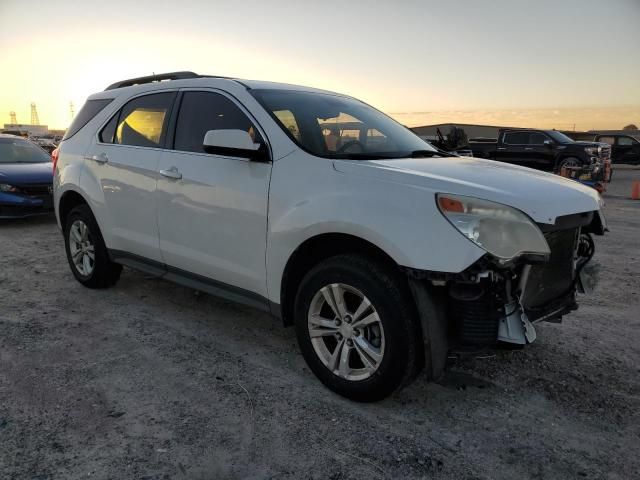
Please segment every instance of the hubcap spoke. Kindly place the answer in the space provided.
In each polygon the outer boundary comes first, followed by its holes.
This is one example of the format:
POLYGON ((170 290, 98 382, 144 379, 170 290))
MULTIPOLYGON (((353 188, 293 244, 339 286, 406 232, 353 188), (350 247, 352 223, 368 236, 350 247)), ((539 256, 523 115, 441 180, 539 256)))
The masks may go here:
POLYGON ((309 320, 310 325, 309 330, 310 336, 313 338, 325 336, 330 336, 334 335, 338 332, 339 328, 334 320, 330 320, 319 316, 316 316, 309 320))
POLYGON ((81 243, 82 241, 82 236, 80 232, 78 224, 74 224, 71 229, 71 233, 76 243, 81 243))
POLYGON ((362 300, 356 311, 357 312, 354 312, 353 317, 354 325, 358 321, 363 314, 368 310, 371 305, 371 304, 367 298, 366 297, 362 299, 362 300))
POLYGON ((355 344, 359 352, 365 355, 371 359, 370 363, 377 367, 382 359, 382 353, 375 347, 368 342, 365 338, 361 337, 357 337, 355 340, 355 344))
POLYGON ((354 322, 353 327, 356 328, 356 327, 361 328, 380 322, 379 316, 378 315, 375 311, 358 321, 354 322))
POLYGON ((90 261, 89 257, 86 253, 83 257, 83 265, 84 273, 87 274, 89 273, 91 268, 90 261))
POLYGON ((336 368, 338 367, 338 363, 340 359, 343 348, 345 346, 346 340, 342 339, 344 340, 339 341, 334 351, 331 355, 328 361, 327 366, 331 372, 335 372, 336 368))
POLYGON ((81 239, 83 242, 87 240, 87 232, 88 230, 86 224, 82 222, 80 225, 81 239))
POLYGON ((344 318, 348 313, 345 305, 344 296, 344 291, 342 287, 338 284, 332 284, 331 287, 336 307, 340 318, 344 318))
POLYGON ((321 289, 321 292, 326 302, 332 310, 335 316, 339 318, 340 314, 338 308, 334 299, 332 289, 331 291, 328 286, 321 289))
POLYGON ((343 345, 340 357, 338 372, 339 376, 344 378, 348 378, 350 372, 349 361, 351 351, 353 347, 347 345, 343 345))

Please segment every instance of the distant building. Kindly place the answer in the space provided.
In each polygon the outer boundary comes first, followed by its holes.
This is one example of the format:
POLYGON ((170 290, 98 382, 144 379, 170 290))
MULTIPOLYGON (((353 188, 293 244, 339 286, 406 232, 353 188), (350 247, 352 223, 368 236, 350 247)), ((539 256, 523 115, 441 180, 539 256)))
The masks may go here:
POLYGON ((49 130, 47 125, 40 125, 18 124, 4 124, 3 131, 17 132, 21 132, 23 134, 27 134, 30 136, 40 136, 48 134, 49 130))

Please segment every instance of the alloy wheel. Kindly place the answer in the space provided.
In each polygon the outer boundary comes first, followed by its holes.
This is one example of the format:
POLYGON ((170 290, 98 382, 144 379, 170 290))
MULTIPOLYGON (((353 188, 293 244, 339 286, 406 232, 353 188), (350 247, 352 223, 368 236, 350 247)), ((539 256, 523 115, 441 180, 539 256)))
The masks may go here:
POLYGON ((90 276, 93 271, 95 264, 95 249, 91 235, 88 227, 84 221, 78 219, 73 222, 69 231, 69 249, 73 264, 79 273, 84 276, 90 276))
POLYGON ((351 286, 341 283, 334 283, 323 287, 313 296, 308 313, 308 331, 315 352, 326 368, 339 377, 351 381, 359 381, 370 377, 378 368, 383 360, 385 344, 384 329, 376 309, 362 292, 351 286))

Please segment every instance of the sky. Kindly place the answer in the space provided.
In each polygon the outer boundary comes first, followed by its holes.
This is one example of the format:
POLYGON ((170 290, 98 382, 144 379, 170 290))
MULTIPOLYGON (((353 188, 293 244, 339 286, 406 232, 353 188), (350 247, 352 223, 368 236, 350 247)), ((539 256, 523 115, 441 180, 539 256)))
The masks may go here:
POLYGON ((346 93, 370 103, 409 126, 446 122, 470 123, 579 130, 620 128, 629 123, 640 124, 640 0, 545 0, 333 1, 253 1, 71 0, 0 0, 0 124, 9 123, 9 111, 15 111, 19 123, 30 123, 30 102, 36 102, 41 123, 53 128, 67 128, 71 118, 69 103, 73 102, 76 113, 89 95, 120 79, 187 69, 199 73, 300 84, 346 93))

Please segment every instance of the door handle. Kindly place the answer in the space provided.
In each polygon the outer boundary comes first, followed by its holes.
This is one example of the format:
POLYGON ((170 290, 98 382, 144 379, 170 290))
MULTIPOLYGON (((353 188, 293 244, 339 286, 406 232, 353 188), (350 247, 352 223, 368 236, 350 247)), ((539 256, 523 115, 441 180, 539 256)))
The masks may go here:
POLYGON ((497 150, 506 150, 506 147, 497 147, 497 150))
POLYGON ((100 154, 89 156, 85 156, 86 161, 87 160, 91 160, 101 164, 107 163, 108 161, 108 156, 104 153, 100 153, 100 154))
POLYGON ((534 149, 531 147, 525 147, 524 150, 526 151, 530 151, 534 149))
POLYGON ((182 175, 174 165, 173 167, 172 167, 168 169, 162 169, 158 172, 165 177, 173 179, 181 179, 182 175))

